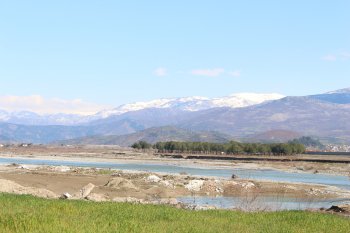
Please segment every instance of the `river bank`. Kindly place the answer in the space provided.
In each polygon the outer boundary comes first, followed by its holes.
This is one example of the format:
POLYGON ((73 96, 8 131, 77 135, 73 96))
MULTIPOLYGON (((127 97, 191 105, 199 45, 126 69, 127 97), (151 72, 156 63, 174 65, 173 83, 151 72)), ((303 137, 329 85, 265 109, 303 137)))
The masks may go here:
MULTIPOLYGON (((40 197, 51 198, 83 199, 94 201, 131 202, 151 204, 168 204, 183 208, 200 208, 204 203, 193 203, 199 206, 189 207, 190 201, 178 202, 181 198, 190 197, 194 200, 204 198, 216 198, 220 197, 231 198, 238 198, 242 202, 231 206, 237 208, 245 206, 257 209, 272 209, 276 207, 264 205, 260 198, 268 198, 282 201, 286 199, 304 202, 321 202, 329 206, 330 201, 345 200, 350 200, 350 192, 334 187, 323 185, 263 181, 240 179, 228 179, 183 175, 175 175, 145 172, 125 171, 110 169, 82 168, 76 167, 58 166, 24 165, 12 164, 0 166, 0 192, 5 192, 17 194, 29 194, 40 197)), ((204 206, 216 208, 209 203, 204 206)))
MULTIPOLYGON (((348 176, 350 177, 350 156, 335 156, 313 155, 277 156, 249 156, 249 160, 245 160, 247 156, 240 155, 234 156, 235 160, 230 161, 224 160, 203 159, 200 155, 196 155, 196 159, 177 159, 170 156, 166 156, 149 151, 147 152, 135 151, 128 148, 122 148, 115 146, 39 146, 21 147, 13 146, 6 148, 0 148, 0 157, 37 159, 48 160, 57 160, 62 161, 66 160, 73 161, 100 162, 111 162, 147 164, 157 164, 185 166, 204 168, 212 167, 213 168, 231 168, 254 169, 259 169, 263 170, 272 169, 296 173, 317 173, 322 174, 348 176), (317 162, 317 161, 326 159, 333 163, 317 162), (349 163, 343 163, 340 161, 348 161, 349 163), (296 160, 306 160, 309 162, 301 161, 296 160)), ((181 156, 186 157, 189 155, 182 155, 181 156)), ((216 154, 215 157, 221 157, 216 154)))
MULTIPOLYGON (((346 164, 338 164, 332 168, 334 172, 320 173, 312 172, 308 169, 295 168, 301 164, 292 166, 290 162, 271 163, 266 161, 252 162, 240 162, 178 159, 160 157, 151 153, 143 153, 111 147, 40 147, 36 146, 32 148, 10 148, 0 150, 0 179, 2 183, 0 191, 18 194, 29 194, 49 198, 59 198, 66 194, 66 198, 81 199, 97 201, 149 203, 152 204, 169 204, 183 208, 201 208, 200 206, 212 206, 209 208, 232 208, 247 209, 251 207, 268 210, 291 209, 327 208, 331 205, 349 201, 350 195, 350 182, 347 176, 340 176, 335 169, 342 168, 339 173, 343 174, 348 169, 346 164), (81 195, 88 188, 88 194, 81 195)), ((315 164, 319 168, 325 164, 315 164)))

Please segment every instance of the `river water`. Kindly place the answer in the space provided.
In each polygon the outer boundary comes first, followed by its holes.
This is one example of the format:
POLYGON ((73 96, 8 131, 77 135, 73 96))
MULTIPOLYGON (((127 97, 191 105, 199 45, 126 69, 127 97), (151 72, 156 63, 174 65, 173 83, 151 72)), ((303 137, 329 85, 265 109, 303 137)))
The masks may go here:
MULTIPOLYGON (((263 180, 282 182, 292 182, 312 184, 330 185, 344 189, 350 190, 350 179, 346 176, 305 173, 295 173, 269 169, 265 169, 213 168, 203 168, 161 164, 148 164, 126 163, 96 162, 47 160, 39 159, 0 158, 0 164, 8 164, 15 163, 25 165, 40 165, 63 166, 88 167, 97 168, 108 168, 122 170, 138 171, 167 173, 176 174, 185 173, 189 175, 218 177, 223 178, 229 178, 234 174, 240 178, 246 179, 263 180)), ((245 209, 242 203, 250 204, 246 206, 257 206, 262 209, 276 210, 279 209, 300 209, 328 207, 334 204, 338 204, 350 200, 338 199, 327 200, 305 199, 293 199, 285 197, 267 197, 261 196, 253 198, 254 200, 248 200, 241 197, 217 197, 213 198, 209 197, 187 197, 179 198, 180 201, 189 204, 193 203, 199 205, 214 205, 220 208, 238 208, 245 209)))
POLYGON ((36 165, 68 166, 82 167, 105 168, 136 171, 158 172, 175 174, 184 173, 189 175, 208 176, 226 178, 230 178, 234 174, 240 178, 246 179, 267 180, 281 182, 293 182, 313 184, 321 184, 334 186, 345 189, 350 190, 350 181, 349 177, 345 176, 321 174, 303 173, 297 173, 268 169, 247 169, 231 168, 233 169, 225 168, 200 168, 174 165, 125 163, 97 162, 75 161, 44 160, 40 159, 29 159, 7 158, 0 158, 0 164, 8 164, 15 163, 19 164, 36 165))

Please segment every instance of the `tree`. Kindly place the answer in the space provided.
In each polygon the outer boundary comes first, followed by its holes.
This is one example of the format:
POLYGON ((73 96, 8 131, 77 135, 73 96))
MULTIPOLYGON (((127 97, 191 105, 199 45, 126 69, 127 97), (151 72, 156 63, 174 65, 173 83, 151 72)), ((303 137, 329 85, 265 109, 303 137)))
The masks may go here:
POLYGON ((145 141, 139 141, 135 143, 131 146, 131 147, 135 149, 141 149, 143 150, 153 148, 151 147, 153 146, 145 141))

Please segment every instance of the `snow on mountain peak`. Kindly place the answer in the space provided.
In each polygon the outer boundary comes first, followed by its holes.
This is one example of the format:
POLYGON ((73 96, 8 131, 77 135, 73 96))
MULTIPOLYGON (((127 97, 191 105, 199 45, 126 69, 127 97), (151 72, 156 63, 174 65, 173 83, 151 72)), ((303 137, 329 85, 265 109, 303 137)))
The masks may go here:
POLYGON ((101 119, 107 118, 114 115, 120 115, 124 113, 146 109, 153 108, 169 108, 180 111, 195 111, 204 110, 217 107, 229 107, 233 108, 244 107, 262 103, 266 101, 279 99, 285 96, 278 94, 267 94, 245 93, 239 93, 219 98, 210 98, 198 96, 175 98, 171 98, 157 99, 149 101, 126 104, 113 109, 102 111, 96 114, 87 116, 72 114, 59 113, 55 114, 49 114, 43 115, 28 111, 8 112, 0 110, 0 121, 10 123, 32 125, 71 125, 82 124, 101 119))
POLYGON ((113 115, 119 115, 127 112, 140 110, 150 108, 173 108, 178 110, 187 111, 196 111, 203 110, 211 108, 220 107, 229 107, 233 108, 244 107, 262 103, 266 101, 275 100, 283 98, 284 96, 280 94, 272 93, 268 94, 246 93, 237 93, 225 97, 217 98, 210 98, 198 96, 177 98, 162 99, 158 99, 146 102, 137 102, 129 104, 122 105, 114 109, 100 112, 96 114, 102 118, 106 118, 113 115))

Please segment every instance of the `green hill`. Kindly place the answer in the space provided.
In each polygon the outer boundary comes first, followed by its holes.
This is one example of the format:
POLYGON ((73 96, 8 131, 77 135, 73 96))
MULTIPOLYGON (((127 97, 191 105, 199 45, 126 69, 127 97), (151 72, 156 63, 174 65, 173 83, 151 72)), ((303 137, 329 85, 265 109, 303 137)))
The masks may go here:
POLYGON ((118 136, 120 135, 94 136, 84 137, 70 140, 62 141, 59 143, 72 144, 84 144, 107 145, 112 145, 129 146, 138 141, 145 141, 149 143, 155 143, 161 141, 186 141, 209 142, 216 142, 221 143, 229 141, 232 138, 229 136, 221 133, 210 131, 193 131, 170 126, 160 127, 151 128, 131 134, 118 136))

